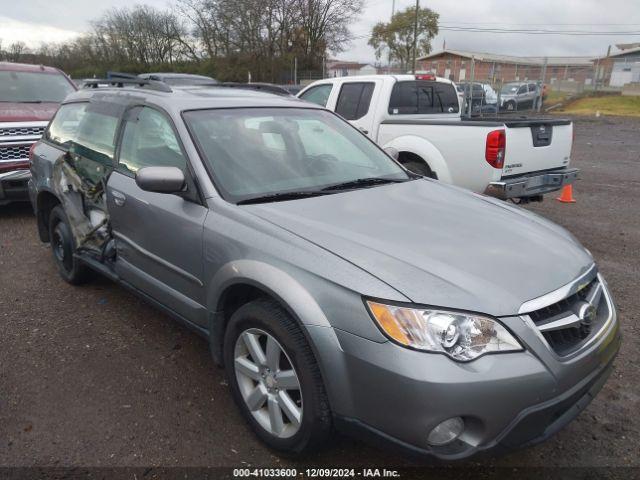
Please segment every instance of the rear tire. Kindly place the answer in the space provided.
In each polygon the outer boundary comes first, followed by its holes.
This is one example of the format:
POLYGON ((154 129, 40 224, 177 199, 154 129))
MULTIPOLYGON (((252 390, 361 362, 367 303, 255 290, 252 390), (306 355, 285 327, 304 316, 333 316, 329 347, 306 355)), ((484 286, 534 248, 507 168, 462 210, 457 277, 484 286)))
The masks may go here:
POLYGON ((280 305, 268 299, 258 299, 244 305, 233 314, 226 329, 224 341, 224 364, 232 394, 246 420, 260 439, 271 448, 287 454, 298 454, 311 451, 321 446, 331 433, 331 412, 318 365, 302 331, 296 322, 280 305), (276 352, 276 348, 281 349, 271 356, 270 351, 276 352))
POLYGON ((75 242, 70 228, 68 219, 62 207, 59 205, 53 208, 49 216, 49 238, 55 263, 62 278, 67 282, 73 285, 79 285, 86 282, 90 275, 89 269, 78 261, 73 255, 76 249, 75 242))
POLYGON ((429 178, 437 179, 437 177, 426 162, 416 155, 411 155, 407 157, 401 155, 398 161, 408 170, 419 175, 429 178))

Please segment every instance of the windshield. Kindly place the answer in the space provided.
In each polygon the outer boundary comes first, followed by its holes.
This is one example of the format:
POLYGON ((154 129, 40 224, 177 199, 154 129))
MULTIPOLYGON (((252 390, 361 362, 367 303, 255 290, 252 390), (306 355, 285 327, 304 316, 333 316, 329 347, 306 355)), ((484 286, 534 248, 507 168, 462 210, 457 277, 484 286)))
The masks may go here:
MULTIPOLYGON (((261 196, 293 192, 317 192, 325 188, 362 179, 382 179, 392 181, 404 181, 410 178, 408 174, 373 143, 346 122, 329 112, 321 110, 296 108, 249 108, 245 109, 219 109, 185 112, 184 117, 211 169, 216 185, 227 200, 237 202, 261 196)), ((351 188, 365 188, 364 184, 358 184, 351 188)))
POLYGON ((507 84, 502 87, 501 92, 503 94, 514 94, 518 91, 519 85, 517 84, 507 84))
POLYGON ((55 74, 28 72, 0 71, 0 102, 7 102, 23 103, 32 102, 44 102, 58 103, 62 102, 67 95, 75 90, 67 79, 61 74, 55 74))

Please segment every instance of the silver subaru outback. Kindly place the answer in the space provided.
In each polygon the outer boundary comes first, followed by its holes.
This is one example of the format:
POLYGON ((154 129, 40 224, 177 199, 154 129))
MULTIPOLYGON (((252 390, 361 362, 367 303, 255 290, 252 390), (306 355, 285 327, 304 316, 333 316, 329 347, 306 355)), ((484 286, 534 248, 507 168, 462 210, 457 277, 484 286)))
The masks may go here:
POLYGON ((591 401, 607 379, 620 344, 620 332, 611 295, 589 252, 566 230, 523 209, 412 174, 344 120, 325 109, 291 98, 225 86, 172 87, 150 80, 122 81, 103 89, 99 80, 67 98, 32 153, 30 193, 42 242, 50 242, 56 266, 64 280, 78 285, 96 271, 123 285, 208 339, 214 360, 225 367, 233 396, 251 428, 268 446, 291 454, 315 449, 336 429, 395 444, 411 452, 456 460, 484 450, 508 450, 545 440, 573 419, 591 401))

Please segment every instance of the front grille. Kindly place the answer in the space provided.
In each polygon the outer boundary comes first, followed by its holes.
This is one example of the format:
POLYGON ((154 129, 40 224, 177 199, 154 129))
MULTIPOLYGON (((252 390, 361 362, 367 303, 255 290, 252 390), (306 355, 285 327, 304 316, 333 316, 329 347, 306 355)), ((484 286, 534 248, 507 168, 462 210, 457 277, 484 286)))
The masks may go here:
POLYGON ((555 303, 529 313, 529 316, 551 348, 556 354, 562 357, 569 355, 577 351, 589 341, 605 324, 610 314, 603 286, 597 277, 575 293, 555 303), (591 311, 591 315, 584 315, 590 305, 594 306, 595 312, 591 311))
POLYGON ((24 127, 12 127, 0 128, 0 137, 26 136, 32 136, 36 135, 40 136, 43 134, 46 127, 42 126, 26 126, 24 127))
POLYGON ((29 158, 30 145, 4 145, 4 146, 0 144, 0 161, 10 161, 25 160, 29 158))

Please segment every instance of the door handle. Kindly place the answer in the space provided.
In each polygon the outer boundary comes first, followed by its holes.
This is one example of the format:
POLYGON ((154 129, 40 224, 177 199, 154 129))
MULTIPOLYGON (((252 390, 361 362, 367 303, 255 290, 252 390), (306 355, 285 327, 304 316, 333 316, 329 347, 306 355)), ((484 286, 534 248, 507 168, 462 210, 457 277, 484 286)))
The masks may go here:
POLYGON ((115 205, 118 206, 122 206, 124 205, 126 200, 126 196, 120 192, 114 190, 110 190, 113 197, 115 205))
POLYGON ((368 130, 362 127, 358 127, 358 128, 363 134, 368 135, 368 130))

